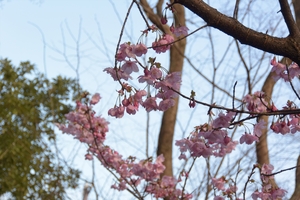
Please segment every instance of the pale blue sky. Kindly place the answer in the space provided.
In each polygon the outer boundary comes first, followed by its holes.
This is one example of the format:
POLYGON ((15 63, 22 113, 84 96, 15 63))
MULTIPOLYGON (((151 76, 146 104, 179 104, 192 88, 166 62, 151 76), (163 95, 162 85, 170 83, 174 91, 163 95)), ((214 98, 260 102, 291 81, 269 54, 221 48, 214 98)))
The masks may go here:
MULTIPOLYGON (((81 20, 80 55, 80 81, 83 87, 91 92, 100 92, 103 98, 99 111, 106 117, 108 108, 113 106, 117 95, 115 91, 118 85, 102 72, 104 68, 111 67, 117 42, 121 28, 121 23, 118 17, 123 21, 130 1, 122 0, 70 0, 45 0, 38 4, 28 0, 5 0, 1 3, 0 12, 0 58, 8 58, 16 65, 21 61, 29 61, 35 64, 41 72, 45 72, 44 59, 48 77, 52 77, 60 74, 75 77, 75 73, 66 62, 61 53, 56 52, 64 49, 62 34, 63 32, 65 37, 66 56, 70 59, 70 63, 73 67, 77 67, 76 52, 76 42, 72 38, 71 33, 77 39, 79 26, 81 20), (47 46, 45 51, 40 29, 44 35, 47 46), (114 2, 114 8, 111 2, 114 2)), ((143 156, 145 124, 141 119, 145 119, 145 113, 142 112, 135 116, 129 116, 124 120, 113 120, 109 118, 111 122, 111 130, 108 143, 116 144, 112 147, 121 149, 126 157, 130 154, 143 156), (125 148, 121 145, 120 141, 128 143, 125 148)), ((209 78, 212 73, 210 45, 207 39, 208 32, 205 30, 194 38, 187 49, 191 58, 203 73, 207 73, 209 78), (199 43, 199 40, 206 40, 206 43, 199 43)), ((194 126, 203 123, 201 116, 206 115, 206 108, 200 107, 195 112, 187 107, 188 102, 182 101, 180 110, 186 117, 178 120, 176 140, 192 130, 194 126), (189 120, 193 116, 194 123, 184 122, 189 120)), ((201 78, 187 65, 182 89, 188 91, 184 94, 189 95, 189 90, 194 89, 197 93, 197 98, 210 98, 211 86, 201 78)), ((85 170, 84 178, 90 179, 91 169, 88 161, 84 162, 85 146, 74 143, 69 135, 61 139, 60 144, 67 156, 77 148, 83 149, 76 154, 75 166, 85 170)), ((122 42, 128 41, 131 37, 133 42, 137 42, 141 30, 146 28, 134 7, 134 11, 130 17, 122 42)), ((159 126, 160 114, 154 113, 151 119, 151 132, 155 132, 151 137, 150 145, 155 147, 159 126)), ((238 86, 243 87, 244 82, 239 80, 239 75, 234 74, 225 78, 225 82, 219 82, 223 88, 224 84, 231 90, 232 84, 231 79, 240 81, 238 86)), ((225 48, 231 39, 223 34, 214 41, 218 50, 225 48)), ((220 66, 224 66, 224 74, 220 73, 221 77, 229 71, 234 71, 238 62, 234 62, 231 57, 220 66)), ((99 174, 100 183, 107 183, 102 170, 99 174)), ((81 199, 81 189, 74 194, 69 194, 76 199, 81 199)), ((160 62, 167 63, 168 55, 160 55, 160 62)), ((194 28, 202 25, 196 17, 194 28)), ((272 9, 265 9, 262 11, 277 13, 272 9)), ((266 64, 264 70, 268 72, 268 61, 266 64)), ((112 194, 110 190, 106 189, 108 194, 112 194)), ((222 57, 221 53, 215 56, 222 57)), ((223 93, 218 93, 222 98, 223 93)), ((230 100, 226 102, 231 104, 230 100)))

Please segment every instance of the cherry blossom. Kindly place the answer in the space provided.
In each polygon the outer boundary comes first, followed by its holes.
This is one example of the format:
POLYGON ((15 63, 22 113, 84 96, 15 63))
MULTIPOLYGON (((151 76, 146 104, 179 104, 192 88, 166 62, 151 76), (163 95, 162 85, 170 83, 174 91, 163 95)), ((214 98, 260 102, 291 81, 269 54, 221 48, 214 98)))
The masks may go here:
POLYGON ((116 106, 113 108, 109 109, 108 114, 111 116, 113 116, 117 118, 122 118, 124 115, 125 107, 123 106, 116 107, 116 106))
POLYGON ((221 177, 221 178, 216 179, 218 178, 212 178, 212 182, 213 186, 217 188, 219 190, 220 190, 224 191, 225 189, 224 185, 225 187, 225 177, 221 177))
POLYGON ((260 137, 262 134, 262 130, 264 130, 266 126, 266 122, 265 121, 261 119, 258 123, 254 125, 254 127, 253 134, 258 137, 260 137))
POLYGON ((278 121, 274 123, 274 121, 271 125, 271 129, 276 133, 286 134, 290 132, 290 129, 288 125, 285 120, 278 120, 278 121))
POLYGON ((186 26, 182 26, 176 27, 170 26, 174 28, 170 28, 170 29, 175 36, 178 37, 182 35, 183 36, 189 35, 188 34, 188 30, 189 30, 186 26))
POLYGON ((123 72, 129 75, 130 74, 133 72, 137 72, 139 71, 138 67, 136 63, 136 61, 124 61, 126 62, 122 65, 121 70, 125 71, 123 72))
POLYGON ((93 95, 90 101, 90 104, 93 105, 97 104, 101 98, 99 93, 97 93, 93 95))
POLYGON ((256 136, 249 133, 245 133, 245 135, 244 133, 240 139, 240 144, 247 143, 245 144, 249 144, 248 145, 253 143, 254 142, 258 142, 259 140, 260 139, 256 136))
POLYGON ((123 79, 127 81, 128 79, 132 79, 132 77, 128 74, 123 71, 124 70, 112 68, 110 67, 111 68, 106 68, 102 71, 104 71, 111 75, 111 76, 115 81, 119 81, 117 80, 123 79), (118 72, 118 77, 116 72, 116 71, 118 72))
POLYGON ((161 53, 165 53, 166 51, 170 49, 170 43, 174 42, 174 40, 173 36, 166 34, 164 35, 159 39, 152 43, 152 47, 155 51, 155 52, 159 54, 161 53))
POLYGON ((152 110, 156 111, 158 108, 157 102, 156 101, 156 97, 149 97, 143 102, 142 106, 146 109, 147 112, 153 111, 152 110))
POLYGON ((146 44, 140 43, 136 45, 133 45, 132 50, 132 51, 135 55, 139 57, 147 53, 147 47, 144 45, 146 44))
POLYGON ((254 95, 250 94, 246 95, 243 99, 243 102, 245 102, 246 106, 249 111, 256 112, 266 112, 268 107, 267 108, 268 103, 265 101, 264 97, 264 93, 259 91, 258 91, 253 94, 254 95))
POLYGON ((273 169, 274 169, 273 165, 269 164, 263 164, 263 165, 261 169, 262 176, 261 174, 262 182, 262 187, 261 191, 257 190, 251 195, 254 200, 260 199, 264 200, 275 199, 281 199, 285 196, 286 192, 285 190, 279 188, 274 186, 271 182, 272 178, 273 179, 275 178, 272 176, 266 176, 263 174, 272 174, 273 169))
POLYGON ((221 112, 220 114, 219 112, 219 117, 214 120, 212 124, 212 127, 215 128, 228 128, 232 119, 235 115, 237 113, 232 112, 228 112, 226 115, 221 112))
POLYGON ((294 78, 299 76, 300 74, 300 70, 299 66, 295 63, 294 62, 292 63, 288 66, 277 62, 275 57, 274 57, 271 62, 272 67, 273 65, 272 71, 275 72, 276 75, 274 77, 275 81, 279 80, 281 77, 285 82, 289 81, 294 78))

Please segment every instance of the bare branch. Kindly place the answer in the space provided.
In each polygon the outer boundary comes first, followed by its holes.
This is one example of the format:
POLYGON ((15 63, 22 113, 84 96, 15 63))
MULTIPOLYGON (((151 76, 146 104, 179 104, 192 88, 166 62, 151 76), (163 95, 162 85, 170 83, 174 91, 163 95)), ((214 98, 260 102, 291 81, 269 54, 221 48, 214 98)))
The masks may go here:
POLYGON ((218 29, 223 32, 235 38, 243 44, 246 44, 261 50, 269 52, 274 54, 279 55, 285 56, 291 59, 297 63, 300 63, 300 34, 298 32, 285 38, 281 38, 275 37, 256 31, 245 26, 234 18, 226 16, 215 9, 211 7, 202 0, 175 0, 174 3, 178 3, 184 6, 200 17, 209 24, 208 25, 218 29))
POLYGON ((290 33, 293 37, 299 35, 299 30, 291 12, 290 6, 287 0, 279 0, 280 5, 281 9, 281 12, 284 18, 286 24, 290 33))

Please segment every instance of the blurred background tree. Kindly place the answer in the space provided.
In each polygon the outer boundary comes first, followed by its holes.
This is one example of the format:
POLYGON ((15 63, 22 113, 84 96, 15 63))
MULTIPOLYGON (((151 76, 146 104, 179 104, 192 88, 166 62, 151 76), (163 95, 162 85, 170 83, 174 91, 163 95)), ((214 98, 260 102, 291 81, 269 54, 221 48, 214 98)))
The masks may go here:
POLYGON ((75 79, 58 76, 52 80, 48 80, 43 74, 37 72, 34 66, 29 62, 23 62, 17 67, 13 66, 11 61, 3 58, 0 62, 0 154, 0 196, 6 193, 14 199, 66 199, 66 188, 76 188, 80 173, 79 171, 62 162, 52 150, 50 143, 56 140, 54 129, 53 122, 62 122, 64 119, 64 114, 68 113, 72 107, 69 103, 72 99, 76 98, 81 91, 80 87, 75 79))

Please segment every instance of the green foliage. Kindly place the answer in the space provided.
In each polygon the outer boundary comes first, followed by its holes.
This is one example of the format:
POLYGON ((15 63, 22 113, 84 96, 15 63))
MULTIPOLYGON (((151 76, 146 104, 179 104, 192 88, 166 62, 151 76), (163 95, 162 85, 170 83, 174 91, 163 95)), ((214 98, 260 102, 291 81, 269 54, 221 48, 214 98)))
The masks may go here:
POLYGON ((79 176, 79 171, 62 165, 55 159, 57 157, 51 151, 49 147, 50 142, 55 140, 55 136, 53 128, 53 122, 57 122, 61 123, 64 119, 64 115, 70 111, 71 107, 68 103, 72 98, 75 99, 81 90, 75 80, 66 78, 59 76, 50 81, 41 74, 36 72, 33 65, 28 62, 22 62, 19 67, 14 67, 8 59, 0 60, 0 196, 7 192, 11 194, 14 199, 65 199, 65 189, 77 187, 77 183, 79 176))

